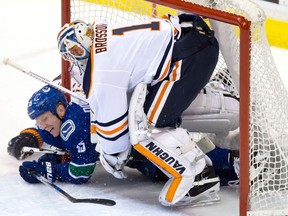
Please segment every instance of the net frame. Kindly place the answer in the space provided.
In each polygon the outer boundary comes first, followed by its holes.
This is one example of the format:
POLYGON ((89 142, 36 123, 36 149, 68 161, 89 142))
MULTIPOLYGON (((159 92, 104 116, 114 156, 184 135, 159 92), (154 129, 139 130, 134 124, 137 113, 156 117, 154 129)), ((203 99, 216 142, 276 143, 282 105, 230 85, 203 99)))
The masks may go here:
MULTIPOLYGON (((250 77, 250 55, 249 53, 251 40, 250 21, 245 18, 213 9, 200 6, 199 5, 182 1, 172 0, 148 0, 154 3, 177 9, 185 12, 198 14, 198 15, 235 25, 239 27, 240 31, 240 60, 243 64, 240 64, 240 95, 244 95, 240 102, 240 110, 249 110, 249 89, 250 77)), ((241 163, 241 170, 249 170, 249 112, 240 112, 240 141, 241 163)), ((239 199, 240 209, 240 215, 245 215, 248 208, 247 204, 249 188, 249 178, 247 178, 247 173, 243 171, 240 174, 240 191, 241 191, 239 199), (246 199, 246 203, 242 201, 246 199)), ((70 0, 61 0, 61 26, 71 21, 70 0)), ((70 88, 70 76, 67 72, 70 64, 62 59, 62 85, 67 88, 70 88)))
MULTIPOLYGON (((251 60, 251 55, 250 51, 252 50, 251 44, 252 44, 251 20, 249 20, 243 16, 221 11, 189 2, 184 0, 180 1, 176 0, 148 0, 154 5, 164 5, 184 12, 193 13, 222 22, 230 24, 238 27, 240 40, 239 56, 241 64, 239 64, 239 92, 241 96, 240 105, 240 150, 241 160, 240 165, 241 169, 240 176, 240 186, 239 205, 240 215, 246 215, 249 210, 249 200, 250 180, 251 176, 250 174, 251 150, 249 144, 251 140, 250 131, 250 118, 249 113, 252 111, 250 97, 250 78, 251 74, 250 70, 251 60)), ((70 21, 71 15, 70 6, 70 0, 61 0, 62 11, 65 10, 62 14, 61 22, 61 26, 70 21)), ((70 88, 70 78, 68 72, 68 62, 62 62, 62 85, 70 88)), ((150 16, 157 16, 156 12, 154 11, 150 16)), ((264 215, 263 211, 259 211, 259 215, 264 215)), ((203 0, 195 0, 195 2, 200 2, 203 0)), ((248 215, 258 215, 252 213, 248 215)), ((279 215, 281 215, 280 211, 279 215)))

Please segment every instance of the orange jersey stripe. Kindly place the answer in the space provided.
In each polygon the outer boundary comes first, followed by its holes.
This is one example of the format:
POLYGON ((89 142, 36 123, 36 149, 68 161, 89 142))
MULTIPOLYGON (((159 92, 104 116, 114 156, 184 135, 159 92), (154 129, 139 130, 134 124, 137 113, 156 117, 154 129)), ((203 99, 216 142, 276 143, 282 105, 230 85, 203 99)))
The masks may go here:
POLYGON ((91 125, 90 128, 90 133, 92 134, 96 134, 97 133, 97 129, 96 125, 91 125))
MULTIPOLYGON (((161 19, 162 18, 165 19, 171 22, 170 18, 166 15, 162 15, 161 19)), ((174 36, 177 36, 175 35, 179 32, 178 31, 174 26, 174 36)))
POLYGON ((175 64, 175 68, 173 69, 172 74, 170 78, 170 80, 175 81, 177 80, 177 71, 179 66, 179 62, 178 60, 175 64))
POLYGON ((116 128, 112 130, 106 130, 100 129, 100 128, 96 126, 96 131, 102 134, 109 135, 111 135, 120 131, 125 127, 128 125, 128 120, 126 120, 123 124, 116 128))
POLYGON ((160 93, 159 97, 158 97, 154 107, 152 111, 150 116, 149 117, 148 122, 149 120, 149 124, 150 123, 154 122, 152 121, 160 104, 160 103, 163 98, 164 94, 166 91, 170 82, 168 81, 163 83, 165 84, 164 85, 160 93))

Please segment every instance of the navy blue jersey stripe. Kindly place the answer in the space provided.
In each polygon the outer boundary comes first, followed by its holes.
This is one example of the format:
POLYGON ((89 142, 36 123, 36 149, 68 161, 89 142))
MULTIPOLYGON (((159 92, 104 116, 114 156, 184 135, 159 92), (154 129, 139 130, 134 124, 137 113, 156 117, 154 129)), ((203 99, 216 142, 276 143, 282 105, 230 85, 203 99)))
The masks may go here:
POLYGON ((83 89, 85 93, 86 97, 88 97, 88 94, 90 90, 90 86, 91 80, 90 81, 91 75, 91 53, 90 56, 88 59, 87 65, 84 73, 83 82, 83 89))
POLYGON ((172 44, 172 37, 171 40, 170 40, 168 45, 166 49, 163 57, 160 64, 154 77, 154 80, 156 80, 161 76, 161 72, 166 59, 171 48, 172 44))
POLYGON ((96 134, 106 140, 113 141, 114 141, 118 139, 124 135, 128 133, 128 128, 121 133, 114 137, 109 138, 105 136, 101 135, 103 134, 98 133, 96 134))
POLYGON ((96 124, 102 127, 107 127, 115 124, 121 121, 126 117, 128 116, 128 109, 127 112, 118 118, 113 120, 109 122, 103 123, 96 121, 92 121, 92 123, 96 124))

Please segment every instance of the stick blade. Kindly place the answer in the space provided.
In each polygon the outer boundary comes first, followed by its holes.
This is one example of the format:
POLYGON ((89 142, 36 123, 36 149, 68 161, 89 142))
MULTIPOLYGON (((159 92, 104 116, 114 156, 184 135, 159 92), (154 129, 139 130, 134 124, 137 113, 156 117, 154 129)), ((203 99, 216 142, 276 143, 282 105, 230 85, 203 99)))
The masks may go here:
POLYGON ((86 203, 97 204, 109 206, 113 206, 117 204, 116 203, 114 200, 106 199, 98 198, 94 198, 78 199, 76 198, 71 202, 76 203, 86 203))

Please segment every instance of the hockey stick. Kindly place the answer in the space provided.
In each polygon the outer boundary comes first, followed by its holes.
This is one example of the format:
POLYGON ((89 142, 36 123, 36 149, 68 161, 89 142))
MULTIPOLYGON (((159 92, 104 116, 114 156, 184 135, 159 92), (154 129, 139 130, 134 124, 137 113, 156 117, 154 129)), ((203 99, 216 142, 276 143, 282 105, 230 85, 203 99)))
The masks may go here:
POLYGON ((55 150, 49 149, 42 149, 30 147, 26 147, 26 146, 22 148, 20 152, 19 160, 22 160, 28 157, 29 156, 33 155, 35 153, 45 154, 49 153, 47 154, 65 155, 67 152, 61 150, 53 149, 55 150))
POLYGON ((27 70, 22 67, 9 59, 10 58, 4 58, 3 60, 3 64, 8 65, 30 76, 42 82, 55 88, 64 93, 66 93, 78 99, 87 103, 89 102, 86 99, 79 95, 62 86, 56 84, 41 76, 37 74, 27 70))
POLYGON ((67 153, 64 151, 59 150, 55 149, 56 150, 50 149, 42 149, 30 147, 25 146, 25 147, 22 148, 22 152, 25 153, 32 153, 30 154, 36 153, 40 153, 45 154, 47 153, 52 154, 63 155, 67 153))
POLYGON ((30 171, 31 174, 38 180, 44 184, 54 189, 66 198, 73 203, 88 203, 104 205, 109 206, 113 206, 117 203, 114 200, 98 198, 87 198, 81 199, 75 198, 70 195, 66 192, 64 191, 56 185, 50 182, 44 177, 38 173, 34 171, 30 171))

